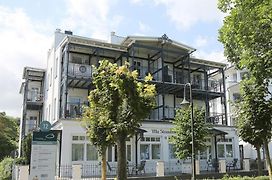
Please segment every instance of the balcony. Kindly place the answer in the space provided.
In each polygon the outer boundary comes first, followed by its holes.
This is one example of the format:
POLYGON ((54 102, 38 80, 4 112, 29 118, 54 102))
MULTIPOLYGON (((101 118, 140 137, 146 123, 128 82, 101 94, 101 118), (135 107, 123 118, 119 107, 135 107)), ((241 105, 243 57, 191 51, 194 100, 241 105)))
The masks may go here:
MULTIPOLYGON (((177 108, 166 106, 165 105, 164 112, 164 116, 163 113, 163 107, 158 107, 151 111, 150 115, 148 119, 149 120, 159 121, 166 120, 174 120, 176 112, 176 109, 178 109, 178 106, 177 108)), ((210 113, 210 116, 207 117, 206 122, 210 124, 218 125, 222 125, 226 124, 226 122, 225 115, 222 113, 210 113)))
POLYGON ((41 92, 29 90, 27 93, 27 101, 30 102, 42 102, 43 100, 43 94, 39 93, 41 92))
POLYGON ((173 120, 175 116, 175 111, 176 111, 174 107, 165 106, 164 111, 164 117, 163 114, 163 107, 158 107, 155 109, 151 111, 149 119, 152 120, 173 120))
MULTIPOLYGON (((174 71, 170 70, 167 68, 165 68, 164 75, 162 75, 162 69, 150 68, 150 72, 153 77, 153 81, 158 82, 162 82, 164 79, 164 82, 176 84, 185 84, 189 82, 189 78, 181 72, 179 71, 174 71)), ((211 92, 222 93, 223 93, 222 83, 218 81, 214 80, 208 80, 208 84, 207 91, 211 92)), ((201 90, 206 91, 205 84, 205 80, 203 79, 194 79, 196 80, 191 80, 192 88, 193 89, 197 90, 201 90)), ((139 76, 138 78, 142 80, 149 72, 148 69, 148 67, 141 66, 136 68, 135 68, 138 72, 139 76)))
POLYGON ((83 110, 83 106, 85 106, 89 104, 87 103, 76 103, 68 102, 67 104, 66 117, 69 118, 78 118, 82 116, 83 110))
POLYGON ((224 125, 226 124, 226 120, 225 115, 224 113, 217 113, 211 112, 209 117, 207 119, 207 123, 213 124, 216 125, 224 125))
POLYGON ((68 68, 68 75, 69 77, 80 78, 90 78, 92 75, 92 69, 90 65, 82 64, 69 63, 68 68))

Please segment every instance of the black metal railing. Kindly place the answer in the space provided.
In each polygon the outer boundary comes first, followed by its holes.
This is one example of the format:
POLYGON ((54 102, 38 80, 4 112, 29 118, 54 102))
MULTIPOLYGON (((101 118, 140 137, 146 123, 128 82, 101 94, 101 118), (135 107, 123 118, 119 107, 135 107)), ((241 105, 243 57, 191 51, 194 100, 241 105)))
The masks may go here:
POLYGON ((85 78, 83 77, 90 78, 92 75, 92 67, 90 65, 82 64, 69 63, 68 68, 68 75, 74 77, 78 77, 83 78, 81 77, 85 78))
POLYGON ((208 117, 206 122, 212 124, 222 125, 226 124, 226 120, 225 115, 224 113, 215 113, 214 112, 210 113, 210 116, 208 117))
POLYGON ((66 117, 70 118, 74 118, 81 117, 83 112, 83 107, 88 105, 87 101, 86 103, 79 103, 81 102, 77 103, 69 102, 67 103, 66 116, 66 117))
POLYGON ((43 100, 43 94, 37 91, 35 91, 29 90, 27 93, 27 101, 30 102, 42 102, 43 100))

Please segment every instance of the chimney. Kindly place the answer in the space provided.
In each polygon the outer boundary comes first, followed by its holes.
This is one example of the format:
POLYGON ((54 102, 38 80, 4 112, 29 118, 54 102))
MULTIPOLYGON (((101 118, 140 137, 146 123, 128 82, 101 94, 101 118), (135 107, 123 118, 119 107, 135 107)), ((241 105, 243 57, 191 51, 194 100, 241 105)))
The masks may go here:
POLYGON ((65 34, 69 35, 73 35, 73 32, 69 30, 65 30, 65 34))

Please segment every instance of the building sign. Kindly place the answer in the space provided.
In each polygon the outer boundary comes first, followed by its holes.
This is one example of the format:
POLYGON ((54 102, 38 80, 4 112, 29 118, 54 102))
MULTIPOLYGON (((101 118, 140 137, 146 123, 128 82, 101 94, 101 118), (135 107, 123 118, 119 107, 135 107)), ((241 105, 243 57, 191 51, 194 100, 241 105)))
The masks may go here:
POLYGON ((28 180, 51 180, 55 178, 56 163, 57 143, 57 138, 58 134, 57 131, 51 130, 47 132, 33 132, 32 149, 31 154, 30 175, 30 179, 28 180))
POLYGON ((151 132, 155 134, 172 134, 174 133, 170 131, 172 130, 155 129, 151 129, 151 132))

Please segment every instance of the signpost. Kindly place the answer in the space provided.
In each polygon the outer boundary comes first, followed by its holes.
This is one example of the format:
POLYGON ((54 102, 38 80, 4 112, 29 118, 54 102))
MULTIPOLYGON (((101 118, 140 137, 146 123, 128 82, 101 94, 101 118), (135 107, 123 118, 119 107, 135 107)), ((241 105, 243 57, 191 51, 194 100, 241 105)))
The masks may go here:
POLYGON ((34 132, 33 131, 32 149, 31 154, 30 175, 30 179, 28 180, 51 180, 55 178, 56 161, 57 145, 57 140, 58 132, 54 130, 50 130, 51 128, 51 124, 47 121, 43 121, 40 125, 40 130, 42 131, 34 132))

